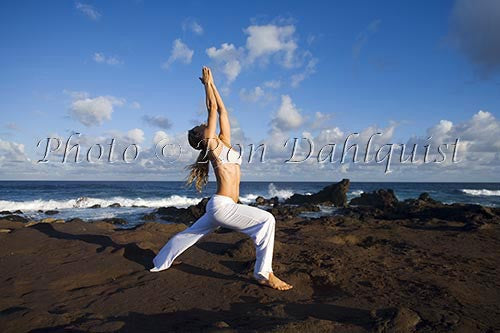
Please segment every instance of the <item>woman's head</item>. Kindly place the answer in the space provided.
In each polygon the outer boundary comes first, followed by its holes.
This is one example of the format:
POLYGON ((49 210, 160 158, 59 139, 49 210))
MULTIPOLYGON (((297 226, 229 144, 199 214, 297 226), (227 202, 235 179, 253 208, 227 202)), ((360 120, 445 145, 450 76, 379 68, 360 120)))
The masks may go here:
POLYGON ((194 127, 188 131, 188 140, 191 147, 197 150, 200 150, 200 152, 195 163, 189 165, 187 168, 190 172, 186 181, 188 185, 195 183, 196 188, 200 193, 204 186, 208 183, 209 163, 207 151, 207 147, 205 137, 206 124, 202 124, 194 127))
POLYGON ((191 147, 197 150, 204 150, 206 147, 205 136, 206 124, 204 123, 194 127, 188 131, 188 141, 191 147))

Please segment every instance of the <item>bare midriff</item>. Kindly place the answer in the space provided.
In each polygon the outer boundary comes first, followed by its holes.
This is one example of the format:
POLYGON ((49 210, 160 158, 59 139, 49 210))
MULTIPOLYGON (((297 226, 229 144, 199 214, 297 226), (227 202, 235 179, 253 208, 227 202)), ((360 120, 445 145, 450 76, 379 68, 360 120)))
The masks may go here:
POLYGON ((222 163, 217 157, 222 147, 218 147, 218 149, 215 149, 212 153, 211 160, 217 182, 217 187, 216 194, 226 196, 232 198, 235 203, 237 203, 239 199, 239 194, 240 178, 241 174, 240 169, 240 165, 236 163, 222 163))

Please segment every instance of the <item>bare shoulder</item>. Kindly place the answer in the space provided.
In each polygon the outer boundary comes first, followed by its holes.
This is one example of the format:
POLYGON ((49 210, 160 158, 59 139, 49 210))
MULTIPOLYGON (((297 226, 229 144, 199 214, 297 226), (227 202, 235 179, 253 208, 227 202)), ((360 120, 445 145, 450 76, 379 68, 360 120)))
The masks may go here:
POLYGON ((219 133, 219 138, 222 142, 224 144, 229 148, 231 148, 232 147, 230 141, 230 139, 225 136, 221 133, 220 135, 219 133))
POLYGON ((217 158, 222 150, 224 144, 219 137, 213 137, 207 140, 207 147, 209 151, 209 155, 213 155, 211 156, 217 158))
POLYGON ((219 140, 218 137, 214 136, 215 137, 211 137, 205 138, 206 142, 207 142, 207 146, 208 150, 212 151, 216 150, 218 146, 220 146, 219 140))

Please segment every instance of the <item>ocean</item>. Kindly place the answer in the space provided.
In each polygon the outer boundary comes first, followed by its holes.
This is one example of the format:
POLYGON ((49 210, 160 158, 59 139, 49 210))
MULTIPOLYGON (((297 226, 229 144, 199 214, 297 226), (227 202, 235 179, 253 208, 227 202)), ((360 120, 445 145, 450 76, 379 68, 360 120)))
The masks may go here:
MULTIPOLYGON (((141 217, 159 207, 173 206, 183 208, 197 203, 204 197, 208 197, 215 192, 215 183, 211 181, 200 195, 192 188, 186 188, 183 182, 151 182, 115 181, 111 182, 91 181, 0 181, 0 211, 11 211, 20 210, 29 218, 38 219, 49 216, 43 212, 49 210, 58 210, 59 213, 50 217, 66 219, 77 217, 88 220, 117 217, 126 219, 129 223, 126 227, 131 227, 143 223, 141 217), (118 202, 122 207, 112 208, 107 206, 118 202), (103 208, 89 208, 98 204, 103 208)), ((500 207, 500 183, 425 183, 351 182, 348 199, 380 188, 393 189, 399 200, 418 197, 420 193, 427 192, 435 199, 448 203, 470 203, 500 207)), ((258 195, 268 198, 276 196, 283 200, 296 193, 309 194, 320 190, 332 182, 242 182, 240 186, 240 200, 246 204, 253 202, 258 195)), ((307 215, 314 216, 332 213, 335 209, 323 206, 321 212, 307 215)))

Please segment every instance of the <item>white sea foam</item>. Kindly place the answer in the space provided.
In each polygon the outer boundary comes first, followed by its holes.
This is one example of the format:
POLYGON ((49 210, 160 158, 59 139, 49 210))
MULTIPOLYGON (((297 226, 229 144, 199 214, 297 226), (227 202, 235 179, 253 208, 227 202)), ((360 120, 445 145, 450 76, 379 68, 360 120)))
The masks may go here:
POLYGON ((244 204, 248 204, 254 202, 258 195, 254 194, 248 194, 244 196, 240 196, 240 201, 244 204))
POLYGON ((500 196, 500 190, 496 190, 480 189, 479 190, 473 189, 462 189, 461 191, 465 193, 466 194, 474 196, 500 196))
POLYGON ((350 194, 353 196, 359 196, 363 193, 365 192, 361 190, 354 190, 356 191, 352 191, 350 194))
POLYGON ((102 199, 102 198, 81 197, 81 198, 65 200, 41 200, 41 199, 29 201, 10 201, 0 200, 0 211, 5 210, 18 210, 26 211, 49 210, 79 208, 88 208, 97 205, 105 207, 118 202, 123 207, 128 207, 139 206, 152 208, 172 206, 183 208, 199 203, 200 199, 196 198, 190 198, 185 196, 173 195, 165 198, 154 198, 150 199, 115 197, 102 199))
POLYGON ((268 191, 269 197, 275 197, 275 196, 282 200, 285 200, 291 197, 294 193, 291 189, 277 189, 275 185, 272 183, 270 183, 268 187, 268 191))
MULTIPOLYGON (((19 210, 28 212, 33 211, 58 210, 80 208, 89 208, 98 204, 103 208, 118 202, 123 207, 144 207, 153 208, 173 206, 179 208, 184 208, 191 205, 195 205, 200 202, 200 198, 192 198, 184 196, 174 195, 165 198, 135 198, 115 197, 105 198, 83 197, 66 200, 44 200, 40 199, 24 201, 14 201, 0 200, 0 211, 6 210, 8 211, 19 210)), ((277 196, 281 200, 285 200, 293 195, 293 191, 288 189, 278 189, 272 182, 268 187, 268 193, 256 194, 251 193, 239 198, 241 202, 247 204, 254 202, 259 195, 269 198, 277 196)))
POLYGON ((287 199, 293 195, 295 193, 290 189, 279 189, 272 183, 268 184, 268 189, 267 193, 263 193, 259 194, 252 193, 242 196, 239 197, 240 201, 244 204, 248 204, 254 202, 255 200, 258 196, 262 196, 266 198, 278 197, 278 199, 282 201, 287 199))

